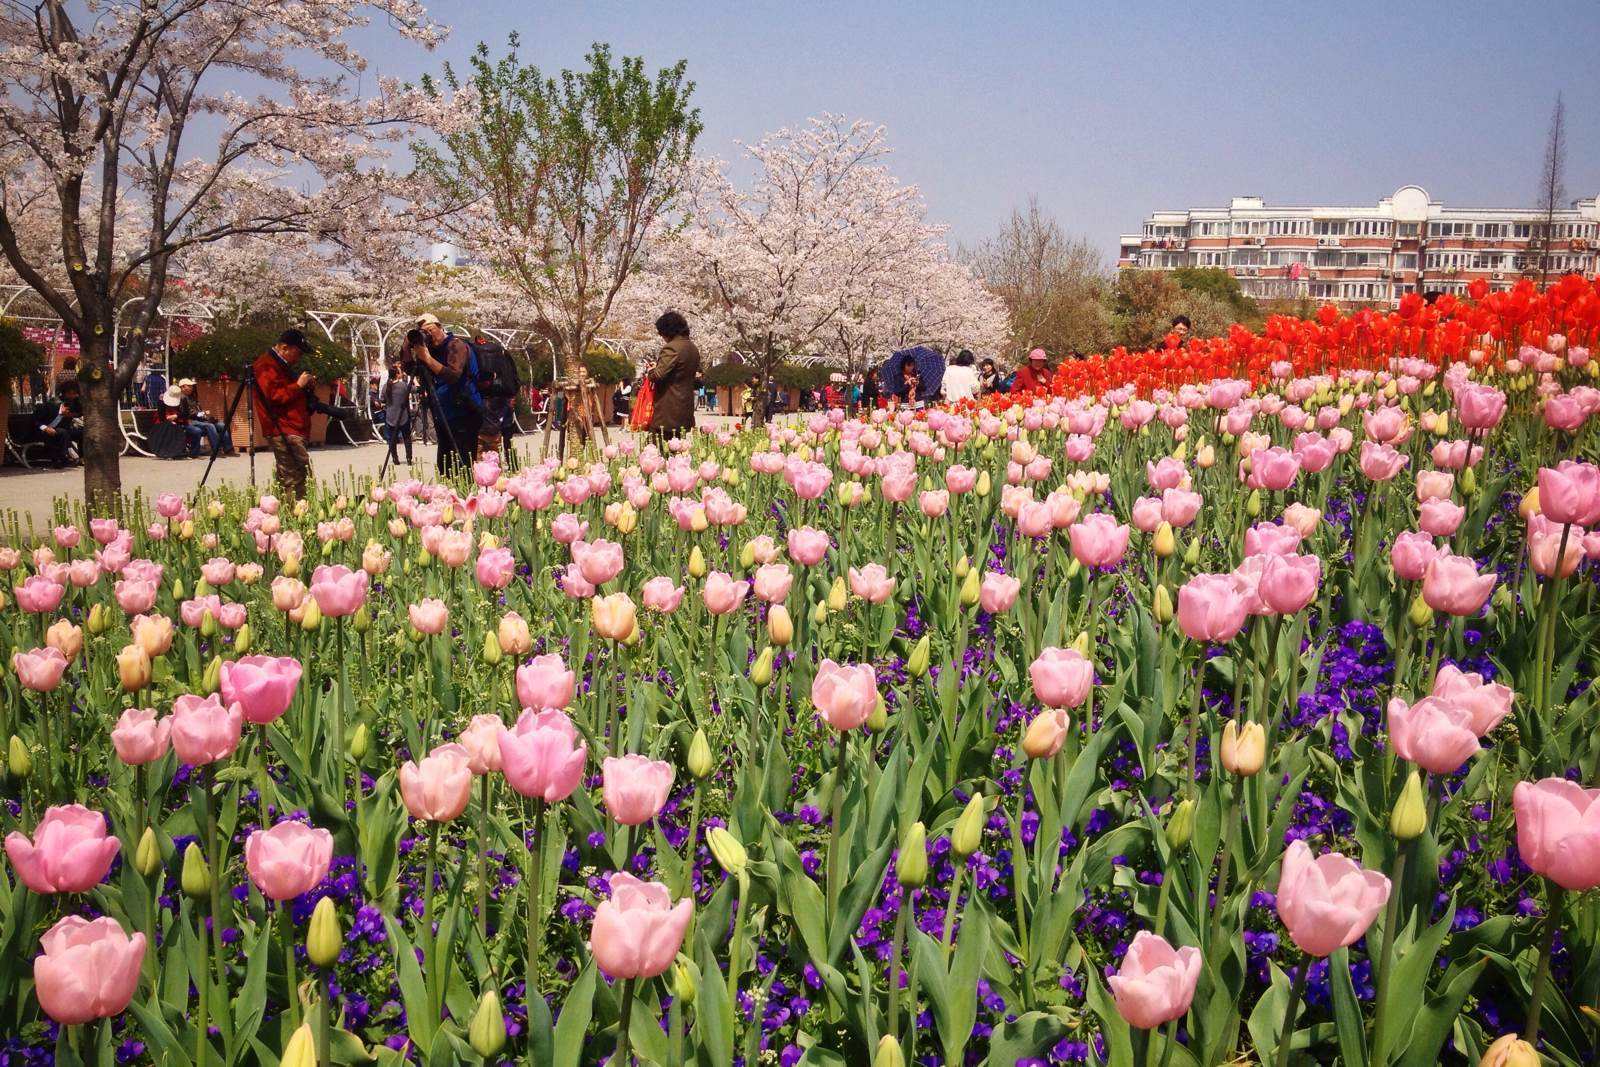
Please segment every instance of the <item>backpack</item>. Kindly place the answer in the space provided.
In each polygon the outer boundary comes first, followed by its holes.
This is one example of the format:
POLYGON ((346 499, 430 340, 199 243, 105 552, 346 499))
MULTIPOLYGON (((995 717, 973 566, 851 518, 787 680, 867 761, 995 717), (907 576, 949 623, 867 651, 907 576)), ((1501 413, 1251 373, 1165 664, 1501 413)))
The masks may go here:
MULTIPOLYGON (((480 371, 480 362, 477 349, 470 341, 463 339, 469 350, 469 360, 459 379, 453 384, 434 377, 434 394, 442 414, 447 421, 455 421, 475 412, 481 416, 485 414, 483 399, 478 387, 478 378, 480 371)), ((454 335, 448 332, 440 349, 447 352, 454 335)))

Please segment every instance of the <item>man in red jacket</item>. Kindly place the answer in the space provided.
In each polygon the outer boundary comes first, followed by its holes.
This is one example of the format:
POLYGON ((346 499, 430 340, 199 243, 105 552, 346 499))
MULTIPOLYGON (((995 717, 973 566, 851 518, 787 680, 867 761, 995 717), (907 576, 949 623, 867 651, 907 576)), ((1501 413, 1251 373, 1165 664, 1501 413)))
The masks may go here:
POLYGON ((298 370, 297 363, 311 347, 302 331, 292 328, 283 332, 276 344, 257 359, 253 365, 256 393, 256 419, 274 455, 276 477, 291 500, 304 496, 310 471, 310 459, 306 444, 310 426, 309 398, 314 382, 312 374, 298 370))

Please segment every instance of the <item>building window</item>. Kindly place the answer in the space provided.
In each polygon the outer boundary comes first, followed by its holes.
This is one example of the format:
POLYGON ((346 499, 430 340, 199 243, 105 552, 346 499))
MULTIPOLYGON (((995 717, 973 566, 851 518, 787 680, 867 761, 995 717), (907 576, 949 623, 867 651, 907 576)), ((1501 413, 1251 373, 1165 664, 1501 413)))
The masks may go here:
POLYGON ((1418 223, 1412 222, 1401 222, 1396 225, 1396 235, 1400 237, 1408 237, 1413 238, 1419 235, 1419 227, 1418 223))
POLYGON ((1317 220, 1314 224, 1314 235, 1319 236, 1344 236, 1346 229, 1346 224, 1344 220, 1317 220))
POLYGON ((1415 270, 1417 267, 1417 254, 1413 252, 1411 253, 1400 253, 1396 255, 1396 268, 1402 270, 1415 270))

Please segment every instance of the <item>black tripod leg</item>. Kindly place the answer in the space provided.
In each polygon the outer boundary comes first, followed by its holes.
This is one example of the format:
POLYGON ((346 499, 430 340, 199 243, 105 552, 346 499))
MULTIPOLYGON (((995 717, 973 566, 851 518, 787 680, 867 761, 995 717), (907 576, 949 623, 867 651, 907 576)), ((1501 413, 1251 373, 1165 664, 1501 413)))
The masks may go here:
MULTIPOLYGON (((250 379, 246 378, 240 382, 235 394, 229 404, 224 417, 223 427, 231 428, 233 418, 240 402, 244 399, 246 391, 250 384, 250 379)), ((207 466, 197 486, 197 490, 204 488, 220 452, 222 436, 219 432, 213 445, 207 466)))

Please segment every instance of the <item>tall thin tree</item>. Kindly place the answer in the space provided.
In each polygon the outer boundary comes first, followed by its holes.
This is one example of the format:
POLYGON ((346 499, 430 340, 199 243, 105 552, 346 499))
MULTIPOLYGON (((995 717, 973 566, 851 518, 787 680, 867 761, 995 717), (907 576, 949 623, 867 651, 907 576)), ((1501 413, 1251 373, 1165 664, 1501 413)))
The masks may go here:
POLYGON ((1563 96, 1558 93, 1552 112, 1546 147, 1543 153, 1538 205, 1543 218, 1535 245, 1537 249, 1538 283, 1542 288, 1548 281, 1554 236, 1555 218, 1565 199, 1564 175, 1566 154, 1565 109, 1563 96))

